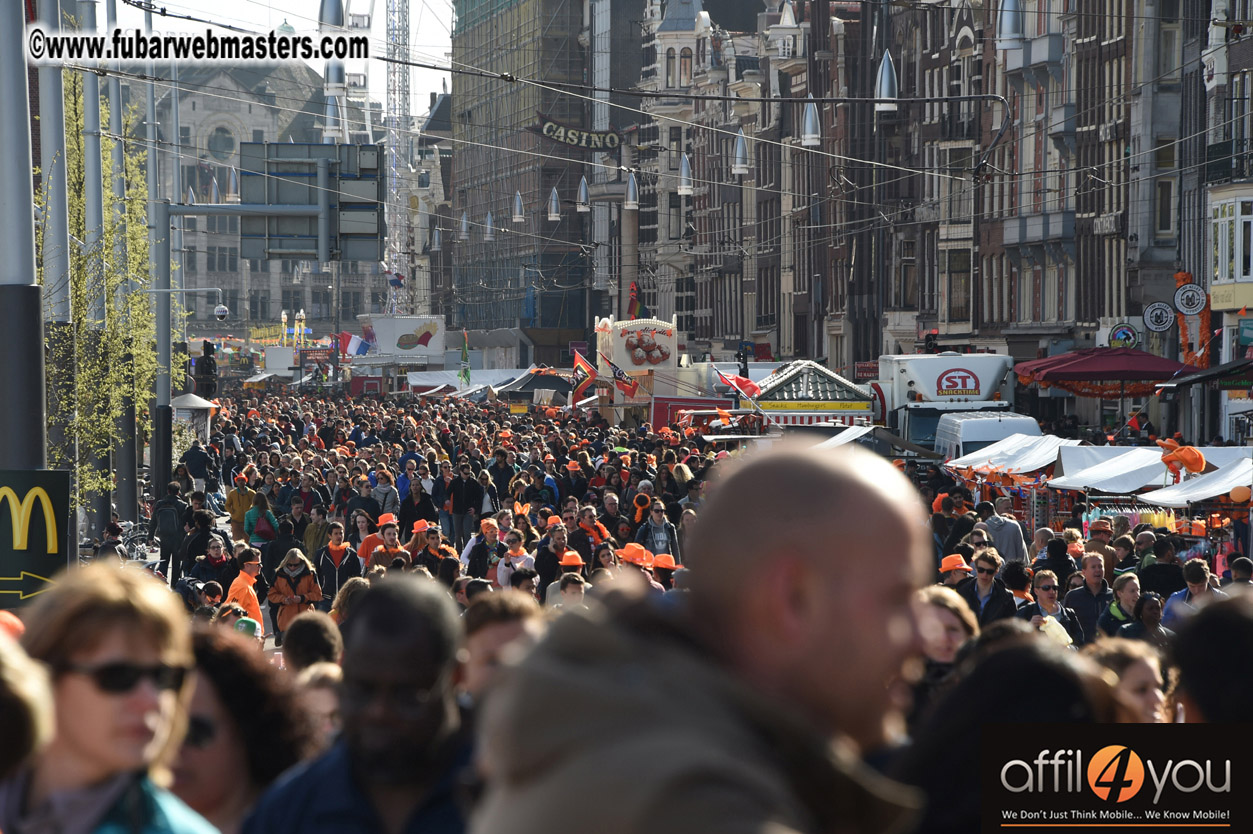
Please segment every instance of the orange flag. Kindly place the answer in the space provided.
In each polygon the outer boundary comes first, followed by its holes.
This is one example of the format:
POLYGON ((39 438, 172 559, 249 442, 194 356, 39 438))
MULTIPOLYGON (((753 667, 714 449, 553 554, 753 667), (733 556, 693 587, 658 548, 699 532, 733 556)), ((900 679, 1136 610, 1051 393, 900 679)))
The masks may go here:
POLYGON ((1242 317, 1247 315, 1247 304, 1240 309, 1239 314, 1242 317))
POLYGON ((731 422, 731 414, 726 410, 722 408, 717 408, 718 415, 725 425, 730 426, 731 422))

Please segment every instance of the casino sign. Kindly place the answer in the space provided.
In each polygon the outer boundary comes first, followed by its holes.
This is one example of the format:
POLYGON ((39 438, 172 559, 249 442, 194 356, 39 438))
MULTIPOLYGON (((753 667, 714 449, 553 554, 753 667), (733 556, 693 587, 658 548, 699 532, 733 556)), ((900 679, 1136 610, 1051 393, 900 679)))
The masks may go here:
POLYGON ((621 136, 615 131, 590 131, 565 125, 549 118, 541 113, 539 124, 532 127, 535 131, 554 141, 575 147, 593 150, 617 150, 621 144, 621 136))

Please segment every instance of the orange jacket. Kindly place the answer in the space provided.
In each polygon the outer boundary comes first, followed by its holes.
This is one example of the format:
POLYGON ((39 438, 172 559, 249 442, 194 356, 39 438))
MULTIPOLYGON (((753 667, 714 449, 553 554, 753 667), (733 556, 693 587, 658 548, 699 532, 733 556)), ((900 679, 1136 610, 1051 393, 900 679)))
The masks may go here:
POLYGON ((225 603, 237 603, 246 611, 248 616, 258 622, 264 629, 264 622, 262 618, 259 601, 254 589, 256 578, 242 570, 232 583, 227 596, 225 603))
POLYGON ((306 569, 295 577, 290 577, 280 568, 276 573, 275 580, 267 595, 270 604, 278 606, 275 616, 275 623, 278 631, 284 631, 295 617, 304 612, 313 609, 313 603, 320 601, 322 597, 321 589, 314 573, 306 569), (283 602, 289 597, 296 597, 300 601, 293 603, 283 602))

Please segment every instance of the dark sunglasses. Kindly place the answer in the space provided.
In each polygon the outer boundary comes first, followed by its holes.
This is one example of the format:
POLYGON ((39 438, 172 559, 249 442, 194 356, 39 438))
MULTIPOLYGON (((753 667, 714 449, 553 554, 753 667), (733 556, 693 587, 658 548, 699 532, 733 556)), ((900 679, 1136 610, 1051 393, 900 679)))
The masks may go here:
POLYGON ((508 544, 520 544, 521 540, 517 538, 509 538, 504 541, 508 544))
POLYGON ((123 662, 115 662, 99 666, 67 665, 63 670, 89 676, 100 690, 107 693, 120 694, 131 692, 143 678, 151 679, 158 690, 176 690, 182 687, 188 673, 188 668, 161 664, 153 666, 145 666, 123 662))
POLYGON ((1056 585, 1046 585, 1044 586, 1039 586, 1037 590, 1040 592, 1054 592, 1058 589, 1056 585))
POLYGON ((652 511, 654 513, 664 513, 664 509, 662 508, 653 508, 652 511))
POLYGON ((983 575, 995 575, 997 571, 995 568, 976 567, 977 573, 983 575))
POLYGON ((218 730, 217 724, 205 716, 189 716, 187 730, 184 740, 184 744, 193 748, 202 749, 208 746, 215 740, 218 730))

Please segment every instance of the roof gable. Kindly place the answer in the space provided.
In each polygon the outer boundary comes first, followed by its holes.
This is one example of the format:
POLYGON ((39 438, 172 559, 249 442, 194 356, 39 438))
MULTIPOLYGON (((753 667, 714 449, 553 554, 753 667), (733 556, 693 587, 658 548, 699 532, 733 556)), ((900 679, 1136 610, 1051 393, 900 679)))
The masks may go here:
POLYGON ((871 398, 868 392, 822 365, 809 360, 798 360, 778 370, 761 385, 761 392, 756 401, 779 402, 868 402, 871 398))

